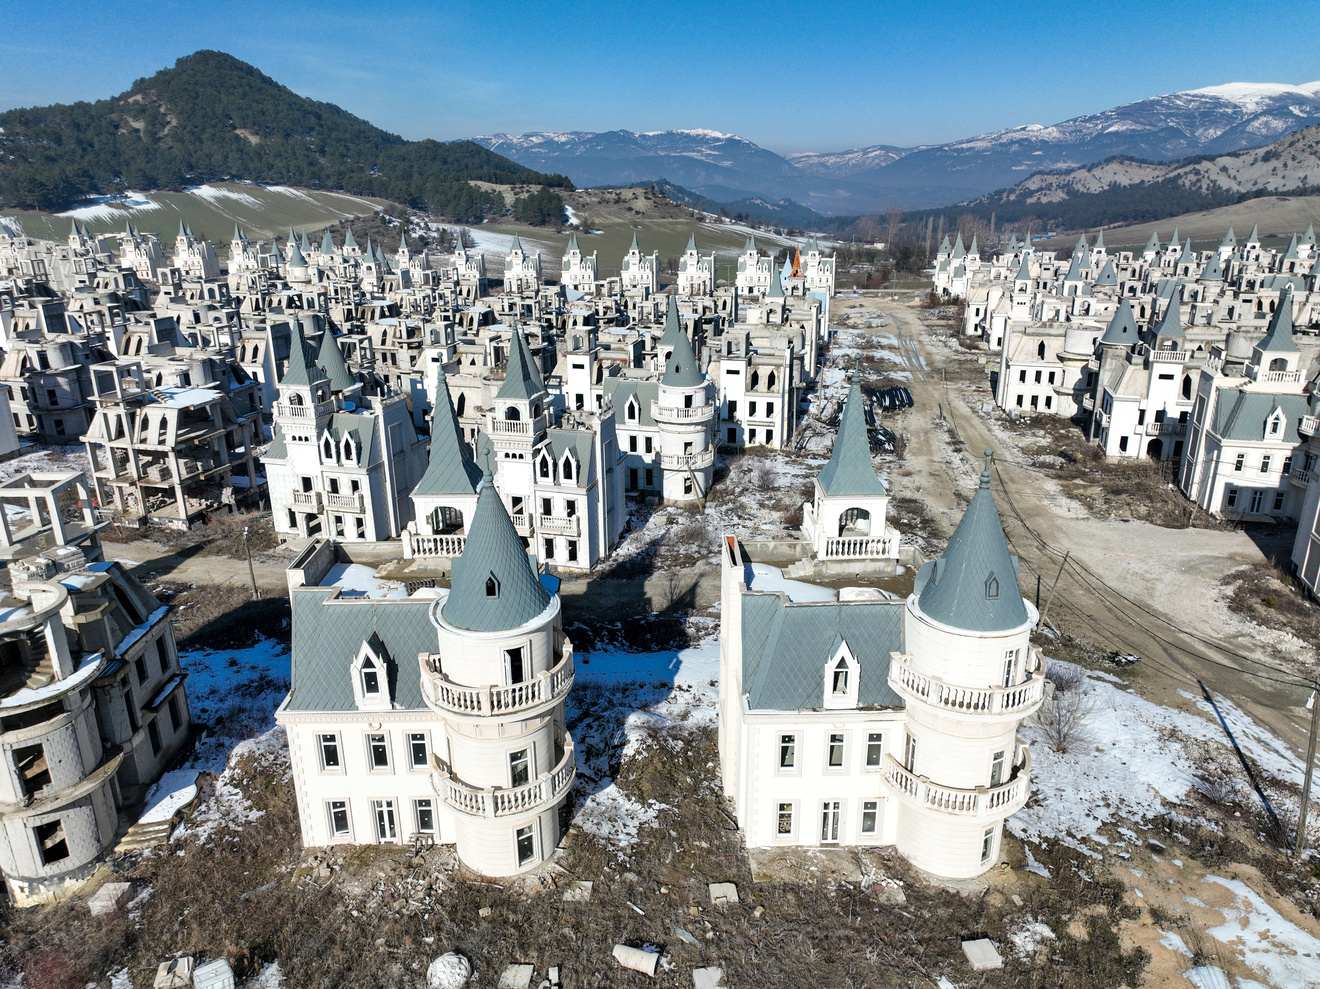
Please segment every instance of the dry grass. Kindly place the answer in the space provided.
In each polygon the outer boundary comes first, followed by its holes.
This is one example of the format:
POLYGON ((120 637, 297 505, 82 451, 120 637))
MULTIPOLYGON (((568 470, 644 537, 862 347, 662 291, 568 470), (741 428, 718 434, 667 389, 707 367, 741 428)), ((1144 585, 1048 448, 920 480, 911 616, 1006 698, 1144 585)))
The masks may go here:
POLYGON ((1221 585, 1227 589, 1227 606, 1234 612, 1266 628, 1283 629, 1300 639, 1310 643, 1320 642, 1320 607, 1298 590, 1292 577, 1280 568, 1268 566, 1248 566, 1235 571, 1222 578, 1221 585))
POLYGON ((255 602, 248 587, 238 586, 193 585, 169 581, 151 583, 149 588, 162 602, 173 606, 172 618, 180 648, 243 648, 252 644, 257 637, 287 638, 289 634, 289 601, 287 596, 266 596, 255 602))
POLYGON ((246 558, 243 534, 245 527, 249 530, 248 541, 254 554, 277 548, 280 544, 269 511, 236 514, 215 513, 207 516, 205 524, 188 530, 162 528, 140 529, 113 525, 105 531, 104 538, 108 542, 127 543, 142 540, 153 542, 173 553, 190 550, 201 556, 220 556, 240 560, 246 558))

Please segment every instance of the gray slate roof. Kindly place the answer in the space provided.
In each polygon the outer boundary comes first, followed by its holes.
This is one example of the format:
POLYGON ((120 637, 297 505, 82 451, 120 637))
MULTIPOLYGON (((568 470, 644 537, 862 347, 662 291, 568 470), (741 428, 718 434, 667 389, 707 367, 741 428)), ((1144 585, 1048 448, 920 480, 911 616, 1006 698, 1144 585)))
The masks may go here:
POLYGON ((289 360, 281 384, 295 385, 310 387, 313 381, 328 380, 328 376, 322 367, 317 366, 309 356, 308 349, 299 320, 290 321, 291 333, 289 360))
POLYGON ((1112 259, 1107 258, 1105 264, 1100 273, 1097 277, 1094 284, 1100 286, 1110 286, 1117 285, 1116 273, 1112 259))
POLYGON ((657 424, 651 415, 651 403, 658 400, 658 383, 651 381, 637 381, 616 377, 607 377, 602 384, 604 394, 609 398, 614 409, 617 423, 647 427, 653 427, 657 424), (626 411, 629 398, 635 396, 638 409, 637 419, 628 421, 626 411))
POLYGON ((1181 320, 1181 308, 1179 300, 1175 297, 1170 300, 1160 321, 1154 331, 1156 338, 1181 337, 1185 336, 1181 320))
POLYGON ((473 459, 469 445, 463 440, 443 370, 438 374, 428 466, 413 491, 413 495, 471 494, 475 491, 483 473, 473 459))
POLYGON ((291 687, 288 706, 291 711, 353 711, 356 707, 350 668, 364 642, 369 641, 386 665, 386 678, 394 703, 400 709, 417 710, 426 708, 420 691, 419 653, 437 650, 437 632, 428 615, 432 599, 385 600, 354 598, 331 601, 335 588, 296 591, 291 595, 292 637, 291 687))
POLYGON ((1285 288, 1278 301, 1265 336, 1257 346, 1263 353, 1299 353, 1293 334, 1293 294, 1291 286, 1285 288))
POLYGON ((668 301, 665 320, 662 335, 658 343, 663 348, 673 345, 679 336, 686 336, 685 332, 682 327, 675 296, 671 294, 667 296, 668 301))
POLYGON ((667 361, 661 383, 666 386, 682 388, 695 388, 703 383, 704 375, 700 370, 690 342, 685 333, 681 333, 673 340, 673 349, 667 361))
POLYGON ((1293 444, 1302 442, 1296 430, 1301 418, 1308 414, 1308 398, 1304 395, 1238 391, 1233 399, 1226 395, 1217 406, 1214 429, 1223 440, 1248 441, 1262 441, 1265 437, 1265 424, 1276 408, 1282 408, 1286 420, 1282 442, 1293 444))
POLYGON ((453 563, 450 595, 441 610, 445 620, 456 627, 476 631, 492 631, 513 629, 525 624, 543 612, 551 600, 550 595, 539 579, 488 473, 486 473, 462 553, 453 563), (488 580, 494 580, 493 593, 488 593, 488 580))
POLYGON ((1099 343, 1108 345, 1112 344, 1128 346, 1137 343, 1139 335, 1134 316, 1126 298, 1120 300, 1119 304, 1099 343))
POLYGON ((859 376, 855 373, 850 392, 843 409, 830 460, 820 471, 818 480, 825 494, 833 496, 870 496, 887 494, 886 488, 873 468, 859 376))
POLYGON ((516 327, 510 327, 510 349, 505 378, 497 394, 497 398, 509 400, 529 400, 546 390, 542 378, 521 331, 516 327))
POLYGON ((330 381, 331 389, 336 392, 341 392, 358 384, 357 380, 349 370, 331 329, 327 326, 325 330, 314 338, 308 341, 308 348, 311 352, 315 361, 324 371, 330 381))
POLYGON ((941 558, 923 566, 918 575, 915 589, 922 610, 927 616, 952 627, 982 632, 1003 631, 1021 626, 1029 619, 1019 588, 1017 559, 1009 551, 990 486, 989 457, 987 452, 987 465, 981 476, 980 484, 941 558))
POLYGON ((752 593, 743 594, 743 685, 751 709, 778 711, 821 708, 824 695, 824 668, 842 638, 859 664, 858 702, 861 707, 903 707, 903 700, 888 687, 889 653, 902 650, 903 601, 832 603, 791 603, 778 593, 752 593))

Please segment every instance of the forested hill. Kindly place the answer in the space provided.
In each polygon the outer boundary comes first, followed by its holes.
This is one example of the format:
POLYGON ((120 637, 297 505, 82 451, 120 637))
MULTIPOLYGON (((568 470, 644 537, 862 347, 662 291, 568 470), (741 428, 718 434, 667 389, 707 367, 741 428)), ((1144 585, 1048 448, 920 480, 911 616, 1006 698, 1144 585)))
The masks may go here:
POLYGON ((540 174, 471 142, 406 141, 332 105, 299 96, 250 65, 222 52, 200 51, 178 60, 174 67, 137 81, 127 93, 101 101, 12 110, 0 114, 0 204, 8 207, 59 210, 88 195, 110 195, 126 190, 174 190, 225 178, 331 190, 387 198, 460 219, 474 218, 488 206, 487 197, 469 181, 514 182, 571 186, 566 178, 540 174))

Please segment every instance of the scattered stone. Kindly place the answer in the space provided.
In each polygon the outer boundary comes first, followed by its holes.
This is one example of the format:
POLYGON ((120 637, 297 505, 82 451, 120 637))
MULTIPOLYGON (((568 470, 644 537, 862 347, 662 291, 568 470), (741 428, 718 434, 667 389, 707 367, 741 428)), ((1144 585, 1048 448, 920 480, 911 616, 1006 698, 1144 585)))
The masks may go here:
POLYGON ((427 989, 462 989, 472 976, 472 966, 464 955, 454 952, 450 952, 436 958, 427 969, 427 989))
POLYGON ((479 907, 479 917, 482 919, 487 919, 492 915, 493 911, 491 907, 488 906, 479 907))
POLYGON ((763 905, 758 905, 753 912, 753 917, 758 919, 764 915, 765 909, 763 905))
POLYGON ((1002 957, 989 939, 982 939, 961 942, 963 951, 974 971, 985 971, 1003 968, 1002 957))
POLYGON ((675 927, 673 931, 674 935, 687 944, 694 945, 698 944, 697 939, 688 931, 682 928, 675 927))
POLYGON ((192 983, 193 989, 235 989, 235 978, 232 968, 226 959, 219 958, 198 966, 194 969, 192 983))
POLYGON ((529 989, 534 972, 533 964, 518 963, 507 966, 500 976, 497 989, 529 989))
POLYGON ((92 916, 100 916, 114 912, 128 900, 132 888, 130 883, 124 882, 105 883, 87 902, 89 910, 92 916))
POLYGON ((568 902, 585 903, 590 901, 594 882, 581 880, 570 883, 562 895, 563 901, 568 902))
POLYGON ((716 966, 693 969, 693 981, 695 989, 720 989, 728 984, 724 981, 724 974, 721 967, 716 966))
POLYGON ((690 906, 688 911, 691 916, 696 917, 700 915, 700 908, 696 906, 690 906))
POLYGON ((159 964, 153 984, 153 989, 188 989, 192 984, 194 961, 191 956, 185 956, 180 958, 172 959, 159 964))
POLYGON ((1016 894, 1012 894, 1011 898, 1014 905, 1020 908, 1024 907, 1024 902, 1020 896, 1016 894))
POLYGON ((886 884, 879 884, 875 889, 877 904, 899 906, 906 904, 906 895, 903 889, 896 885, 886 884))
POLYGON ((708 886, 711 902, 716 905, 738 903, 739 897, 736 883, 712 883, 708 886))
POLYGON ((654 977, 660 958, 660 954, 621 944, 616 944, 613 949, 613 956, 619 964, 626 968, 654 977))

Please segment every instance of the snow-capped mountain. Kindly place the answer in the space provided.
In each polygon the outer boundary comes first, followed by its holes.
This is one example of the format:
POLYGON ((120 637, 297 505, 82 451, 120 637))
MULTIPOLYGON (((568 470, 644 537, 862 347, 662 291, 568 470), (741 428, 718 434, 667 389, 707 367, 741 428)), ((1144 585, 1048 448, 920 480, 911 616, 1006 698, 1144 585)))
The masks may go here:
POLYGON ((735 135, 706 130, 579 132, 476 137, 474 141, 539 171, 565 173, 580 185, 614 185, 664 178, 716 201, 757 196, 793 199, 823 212, 868 213, 889 204, 911 207, 935 206, 970 199, 1018 183, 1036 172, 1078 168, 1118 154, 1164 162, 1199 154, 1220 154, 1261 146, 1304 127, 1320 124, 1320 82, 1303 84, 1235 83, 1157 96, 1050 125, 1031 124, 994 131, 947 144, 907 149, 883 144, 836 153, 806 153, 783 157, 735 135))

